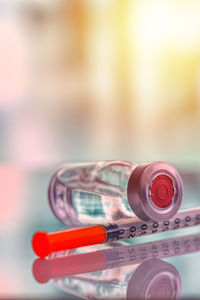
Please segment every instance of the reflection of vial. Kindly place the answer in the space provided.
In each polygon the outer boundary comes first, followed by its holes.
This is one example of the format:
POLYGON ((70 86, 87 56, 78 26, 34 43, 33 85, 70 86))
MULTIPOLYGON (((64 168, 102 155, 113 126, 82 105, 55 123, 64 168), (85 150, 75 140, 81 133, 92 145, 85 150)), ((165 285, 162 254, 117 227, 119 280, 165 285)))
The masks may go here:
POLYGON ((123 300, 142 299, 179 299, 181 294, 181 278, 177 269, 171 264, 156 258, 145 260, 145 261, 138 265, 121 267, 113 270, 107 270, 72 276, 54 279, 54 281, 60 289, 68 293, 75 295, 84 299, 119 299, 123 300))
POLYGON ((136 216, 145 221, 160 221, 169 219, 175 215, 179 208, 182 200, 183 192, 182 182, 179 174, 174 167, 164 162, 158 162, 146 163, 138 165, 134 163, 123 161, 109 161, 105 162, 74 164, 67 164, 60 168, 52 177, 49 187, 49 202, 52 210, 58 219, 68 225, 92 224, 97 223, 106 223, 130 217, 136 216))

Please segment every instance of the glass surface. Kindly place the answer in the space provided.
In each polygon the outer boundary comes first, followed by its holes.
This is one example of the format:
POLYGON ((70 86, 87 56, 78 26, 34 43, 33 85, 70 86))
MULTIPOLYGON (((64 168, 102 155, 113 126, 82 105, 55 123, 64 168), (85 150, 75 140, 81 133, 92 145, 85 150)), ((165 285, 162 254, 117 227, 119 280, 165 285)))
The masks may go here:
MULTIPOLYGON (((69 162, 123 159, 137 162, 162 160, 175 165, 178 171, 187 171, 184 175, 184 196, 182 208, 189 208, 199 205, 200 185, 200 170, 200 26, 200 1, 196 0, 159 1, 155 0, 144 1, 72 0, 0 0, 0 297, 37 298, 79 298, 58 288, 53 280, 42 285, 35 281, 32 275, 32 264, 35 258, 31 245, 31 239, 34 232, 41 230, 50 232, 64 227, 53 215, 48 205, 47 190, 50 178, 59 165, 69 162)), ((199 251, 188 254, 166 258, 165 262, 173 264, 178 271, 182 281, 181 297, 199 297, 199 251)), ((187 229, 182 233, 178 231, 149 236, 130 242, 139 243, 200 231, 197 227, 187 229)), ((158 282, 163 284, 169 280, 165 278, 158 282)), ((150 296, 154 290, 149 289, 150 296)))
MULTIPOLYGON (((102 260, 97 261, 97 256, 94 261, 90 258, 90 264, 97 267, 97 271, 84 274, 86 260, 84 258, 84 263, 79 265, 83 273, 67 277, 57 278, 49 281, 45 284, 41 284, 36 281, 32 273, 32 266, 36 257, 32 251, 31 242, 32 235, 39 230, 43 230, 49 232, 63 229, 64 225, 60 223, 53 215, 48 205, 47 196, 47 189, 50 178, 52 174, 52 169, 34 171, 22 169, 15 165, 0 165, 0 175, 1 187, 0 191, 2 204, 2 208, 0 212, 1 223, 0 228, 0 266, 0 297, 53 298, 60 298, 79 299, 91 297, 103 298, 105 295, 114 298, 125 297, 132 276, 138 277, 134 273, 146 260, 151 258, 151 254, 149 250, 143 255, 144 259, 133 262, 133 257, 128 259, 128 255, 126 251, 122 251, 127 242, 114 243, 114 246, 106 244, 96 247, 86 247, 78 250, 78 253, 89 253, 95 250, 117 249, 119 256, 116 258, 114 254, 107 252, 106 257, 107 261, 106 270, 101 264, 102 260), (127 264, 123 265, 125 260, 127 264)), ((150 285, 142 287, 142 292, 147 287, 147 295, 154 295, 156 284, 166 287, 160 291, 161 299, 165 295, 175 295, 173 291, 177 284, 179 289, 179 275, 181 280, 181 298, 190 297, 200 297, 199 280, 200 282, 200 254, 198 240, 198 236, 195 245, 190 234, 200 234, 200 227, 196 226, 180 230, 155 235, 151 235, 130 240, 128 245, 133 244, 141 244, 142 250, 147 242, 161 243, 165 247, 166 243, 165 239, 174 238, 177 240, 184 235, 185 246, 178 247, 175 241, 174 251, 180 251, 172 256, 166 249, 161 258, 159 255, 155 258, 168 264, 160 265, 171 269, 158 276, 154 280, 150 285), (173 269, 178 279, 178 283, 174 281, 174 276, 168 275, 173 269)), ((199 174, 188 172, 186 173, 180 172, 183 178, 185 190, 185 196, 183 201, 182 208, 198 206, 200 190, 200 178, 199 174)), ((73 255, 73 249, 68 254, 66 252, 55 254, 60 256, 73 255)), ((72 264, 71 269, 75 268, 77 264, 72 264)), ((133 254, 132 247, 128 252, 133 254)), ((65 269, 69 271, 69 266, 65 269)))

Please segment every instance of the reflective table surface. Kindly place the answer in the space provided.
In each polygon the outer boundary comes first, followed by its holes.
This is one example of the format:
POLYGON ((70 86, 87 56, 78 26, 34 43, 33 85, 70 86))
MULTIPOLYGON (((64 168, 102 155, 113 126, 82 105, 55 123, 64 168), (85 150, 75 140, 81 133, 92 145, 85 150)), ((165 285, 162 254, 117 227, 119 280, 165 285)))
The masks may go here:
MULTIPOLYGON (((32 251, 31 242, 32 236, 36 231, 41 230, 49 232, 63 229, 64 225, 54 218, 48 206, 47 195, 47 189, 52 170, 26 170, 10 165, 0 165, 0 172, 1 186, 0 197, 1 201, 0 222, 0 298, 41 298, 90 299, 159 299, 200 298, 200 225, 170 232, 147 236, 114 243, 87 247, 54 253, 46 259, 38 259, 32 251)), ((198 205, 200 192, 200 175, 185 171, 182 175, 184 181, 185 193, 182 208, 194 207, 198 205)))

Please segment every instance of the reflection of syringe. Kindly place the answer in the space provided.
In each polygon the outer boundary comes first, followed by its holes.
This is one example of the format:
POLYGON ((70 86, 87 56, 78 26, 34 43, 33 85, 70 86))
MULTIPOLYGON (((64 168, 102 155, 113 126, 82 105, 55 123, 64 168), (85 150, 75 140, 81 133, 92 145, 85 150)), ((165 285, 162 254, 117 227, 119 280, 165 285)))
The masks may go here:
POLYGON ((151 222, 147 223, 142 221, 138 219, 129 219, 125 221, 121 222, 113 222, 112 224, 104 225, 98 225, 75 229, 71 229, 63 231, 51 233, 37 232, 33 237, 32 243, 34 251, 38 256, 43 257, 47 256, 53 252, 70 249, 91 245, 128 239, 140 236, 172 230, 183 228, 200 224, 200 207, 183 211, 182 211, 170 220, 157 222, 151 222))

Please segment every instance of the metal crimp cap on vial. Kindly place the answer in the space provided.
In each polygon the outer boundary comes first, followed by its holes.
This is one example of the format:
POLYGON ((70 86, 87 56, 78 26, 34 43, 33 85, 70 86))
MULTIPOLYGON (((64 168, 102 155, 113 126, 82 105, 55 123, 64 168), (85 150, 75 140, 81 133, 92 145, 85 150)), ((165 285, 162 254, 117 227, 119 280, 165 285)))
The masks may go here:
POLYGON ((183 186, 181 178, 179 174, 175 168, 169 164, 164 162, 154 162, 152 163, 139 165, 132 173, 129 179, 127 193, 129 204, 136 215, 141 219, 147 221, 162 221, 167 220, 173 217, 177 212, 181 204, 183 195, 183 186))

